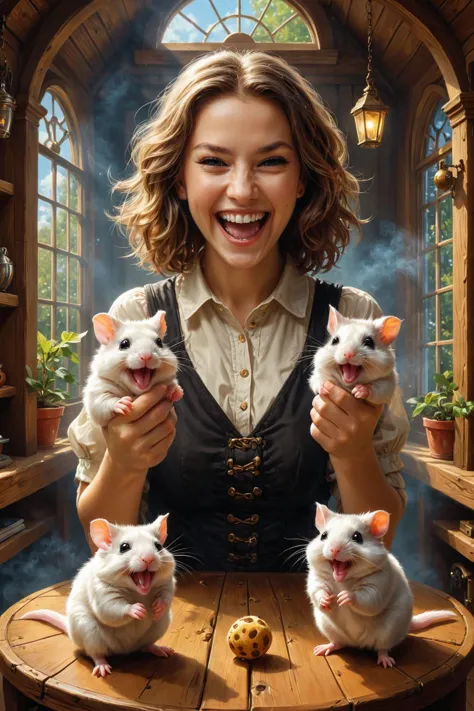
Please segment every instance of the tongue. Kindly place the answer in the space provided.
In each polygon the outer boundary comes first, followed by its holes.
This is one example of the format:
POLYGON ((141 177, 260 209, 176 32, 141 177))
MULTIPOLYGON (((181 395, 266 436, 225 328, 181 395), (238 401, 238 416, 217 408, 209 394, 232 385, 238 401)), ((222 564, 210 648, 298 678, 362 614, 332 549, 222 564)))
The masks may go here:
POLYGON ((139 388, 144 390, 148 387, 151 379, 151 375, 152 371, 148 368, 144 367, 144 368, 132 370, 132 375, 139 388))
POLYGON ((356 378, 360 371, 361 367, 347 363, 341 366, 343 378, 344 382, 348 384, 352 383, 356 378))
POLYGON ((350 566, 350 562, 344 562, 336 560, 332 560, 333 572, 333 576, 336 582, 342 582, 344 579, 350 566))
POLYGON ((228 221, 224 221, 224 226, 227 232, 232 236, 237 239, 249 239, 256 235, 260 229, 262 223, 262 219, 257 221, 248 223, 235 223, 228 221))
POLYGON ((147 570, 143 572, 133 573, 132 572, 131 576, 138 590, 142 594, 146 594, 150 587, 151 580, 151 576, 150 571, 147 570))

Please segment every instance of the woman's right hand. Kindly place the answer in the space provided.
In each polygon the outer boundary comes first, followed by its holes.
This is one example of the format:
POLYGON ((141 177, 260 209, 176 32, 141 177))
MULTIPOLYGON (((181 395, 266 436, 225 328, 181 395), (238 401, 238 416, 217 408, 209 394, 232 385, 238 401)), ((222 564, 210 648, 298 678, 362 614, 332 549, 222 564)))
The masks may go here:
POLYGON ((126 471, 146 473, 148 469, 162 462, 165 458, 175 436, 176 414, 173 405, 166 397, 167 385, 157 385, 148 392, 138 396, 133 402, 133 409, 128 415, 118 415, 102 430, 106 442, 108 455, 114 465, 126 471))

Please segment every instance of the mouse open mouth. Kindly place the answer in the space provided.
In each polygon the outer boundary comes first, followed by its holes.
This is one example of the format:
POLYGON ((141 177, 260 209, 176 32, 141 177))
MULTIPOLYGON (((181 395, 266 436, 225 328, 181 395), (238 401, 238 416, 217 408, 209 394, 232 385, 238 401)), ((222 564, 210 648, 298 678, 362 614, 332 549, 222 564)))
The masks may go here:
POLYGON ((348 363, 339 366, 344 382, 344 383, 349 384, 353 383, 362 371, 363 370, 362 366, 355 365, 348 363))
POLYGON ((130 375, 134 382, 141 390, 145 390, 149 387, 150 383, 154 370, 146 367, 142 368, 136 369, 128 369, 130 375))
POLYGON ((147 594, 150 588, 153 577, 155 573, 149 570, 146 570, 142 572, 134 572, 130 573, 130 577, 131 577, 139 593, 143 595, 147 594))
POLYGON ((352 561, 340 561, 336 559, 330 560, 333 570, 333 576, 336 582, 342 582, 346 576, 347 573, 352 564, 352 561))

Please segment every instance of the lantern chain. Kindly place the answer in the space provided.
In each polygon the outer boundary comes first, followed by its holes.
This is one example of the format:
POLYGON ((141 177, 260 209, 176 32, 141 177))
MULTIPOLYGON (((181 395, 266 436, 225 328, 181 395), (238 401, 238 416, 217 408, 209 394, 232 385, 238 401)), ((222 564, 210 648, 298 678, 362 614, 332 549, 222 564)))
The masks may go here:
POLYGON ((1 14, 0 19, 0 52, 3 57, 3 66, 0 70, 0 86, 5 87, 11 83, 12 73, 8 66, 6 55, 4 47, 4 29, 6 25, 6 16, 1 14))
POLYGON ((371 0, 366 0, 366 8, 368 24, 368 68, 366 80, 368 86, 372 89, 374 88, 374 84, 372 76, 372 36, 373 32, 372 21, 372 4, 371 0))

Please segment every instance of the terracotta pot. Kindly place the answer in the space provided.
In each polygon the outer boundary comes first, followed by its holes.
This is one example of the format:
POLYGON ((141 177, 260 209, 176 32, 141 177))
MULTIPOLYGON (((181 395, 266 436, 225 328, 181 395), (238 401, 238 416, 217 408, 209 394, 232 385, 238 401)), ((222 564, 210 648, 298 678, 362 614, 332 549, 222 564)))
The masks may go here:
POLYGON ((61 416, 64 414, 65 406, 58 406, 60 407, 42 408, 37 408, 37 444, 38 448, 50 448, 54 447, 57 438, 61 416))
POLYGON ((431 456, 438 459, 449 460, 453 459, 455 433, 455 420, 445 421, 423 418, 423 424, 425 427, 431 456))

